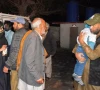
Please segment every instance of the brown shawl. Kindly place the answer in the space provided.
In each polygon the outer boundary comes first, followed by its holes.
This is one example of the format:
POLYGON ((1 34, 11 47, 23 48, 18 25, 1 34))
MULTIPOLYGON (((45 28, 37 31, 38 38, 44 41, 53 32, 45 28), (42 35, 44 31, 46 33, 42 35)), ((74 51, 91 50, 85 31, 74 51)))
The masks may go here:
POLYGON ((16 70, 18 71, 18 70, 20 66, 22 55, 23 48, 24 44, 24 42, 27 37, 32 31, 33 30, 28 30, 30 31, 26 32, 21 41, 19 51, 18 50, 17 62, 16 70))

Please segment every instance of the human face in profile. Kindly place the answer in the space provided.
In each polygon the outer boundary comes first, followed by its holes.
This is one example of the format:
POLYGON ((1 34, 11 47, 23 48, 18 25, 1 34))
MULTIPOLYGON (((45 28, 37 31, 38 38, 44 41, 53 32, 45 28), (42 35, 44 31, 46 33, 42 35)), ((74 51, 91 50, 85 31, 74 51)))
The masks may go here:
POLYGON ((40 25, 40 35, 43 36, 45 35, 46 31, 46 25, 45 21, 42 21, 40 25))
POLYGON ((98 34, 100 31, 100 23, 96 24, 90 27, 90 31, 95 34, 98 34))

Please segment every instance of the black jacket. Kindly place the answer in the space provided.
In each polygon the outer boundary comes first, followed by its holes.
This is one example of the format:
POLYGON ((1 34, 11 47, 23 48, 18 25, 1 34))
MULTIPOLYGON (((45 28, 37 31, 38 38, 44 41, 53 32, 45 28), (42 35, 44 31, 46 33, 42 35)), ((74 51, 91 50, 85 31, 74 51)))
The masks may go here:
POLYGON ((48 54, 48 57, 50 55, 54 55, 56 53, 56 49, 57 47, 55 38, 51 32, 50 30, 49 30, 43 42, 44 47, 46 50, 48 54))
MULTIPOLYGON (((90 67, 89 80, 89 84, 97 86, 100 86, 100 58, 96 58, 98 59, 92 60, 90 62, 90 67)), ((96 40, 96 44, 95 47, 99 45, 100 43, 100 37, 96 40)))

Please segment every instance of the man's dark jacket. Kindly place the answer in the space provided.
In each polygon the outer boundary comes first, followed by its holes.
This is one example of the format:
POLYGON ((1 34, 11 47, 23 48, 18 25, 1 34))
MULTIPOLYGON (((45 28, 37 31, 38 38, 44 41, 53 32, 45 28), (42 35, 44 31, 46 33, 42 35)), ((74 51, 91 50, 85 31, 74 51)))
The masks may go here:
POLYGON ((53 55, 56 53, 56 49, 57 47, 55 38, 51 32, 50 30, 49 30, 43 42, 44 47, 46 50, 48 54, 48 56, 53 55))
MULTIPOLYGON (((90 67, 89 80, 89 84, 97 86, 100 86, 100 58, 96 58, 98 59, 92 60, 90 62, 90 67)), ((97 38, 95 46, 95 49, 100 43, 100 37, 98 38, 97 38)))

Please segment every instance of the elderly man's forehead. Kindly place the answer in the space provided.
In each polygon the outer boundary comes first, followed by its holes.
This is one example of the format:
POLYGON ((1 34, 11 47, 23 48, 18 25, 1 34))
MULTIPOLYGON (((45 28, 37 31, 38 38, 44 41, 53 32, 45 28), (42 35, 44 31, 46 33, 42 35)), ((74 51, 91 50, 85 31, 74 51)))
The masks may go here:
POLYGON ((38 21, 42 22, 40 23, 46 26, 46 23, 44 19, 40 18, 35 18, 32 23, 34 23, 38 21))
POLYGON ((41 18, 35 18, 33 21, 33 23, 39 20, 42 22, 43 22, 45 21, 41 18))

